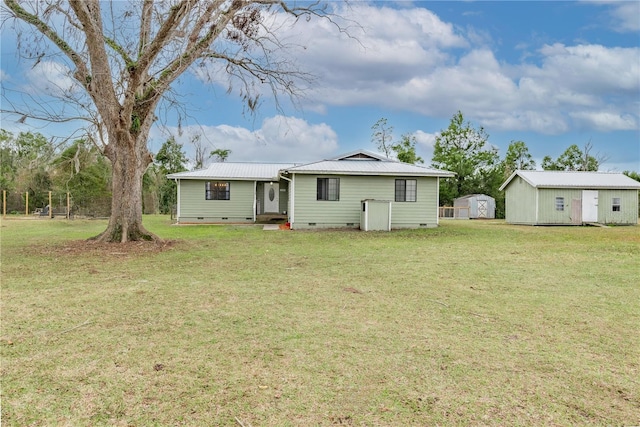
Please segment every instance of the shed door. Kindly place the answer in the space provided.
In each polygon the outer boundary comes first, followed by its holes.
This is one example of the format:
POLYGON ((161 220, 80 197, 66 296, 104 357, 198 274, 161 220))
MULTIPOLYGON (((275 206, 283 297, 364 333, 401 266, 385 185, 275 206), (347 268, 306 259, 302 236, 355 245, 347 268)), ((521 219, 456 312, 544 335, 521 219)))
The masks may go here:
POLYGON ((579 199, 572 199, 571 208, 571 217, 572 223, 578 225, 582 224, 582 201, 579 199))
POLYGON ((598 218, 598 190, 582 190, 582 222, 597 222, 598 218))
POLYGON ((488 209, 487 204, 488 206, 488 201, 486 200, 478 200, 478 218, 487 218, 488 214, 488 209))
POLYGON ((264 188, 264 213, 279 213, 279 185, 277 182, 269 183, 269 184, 265 183, 264 188))

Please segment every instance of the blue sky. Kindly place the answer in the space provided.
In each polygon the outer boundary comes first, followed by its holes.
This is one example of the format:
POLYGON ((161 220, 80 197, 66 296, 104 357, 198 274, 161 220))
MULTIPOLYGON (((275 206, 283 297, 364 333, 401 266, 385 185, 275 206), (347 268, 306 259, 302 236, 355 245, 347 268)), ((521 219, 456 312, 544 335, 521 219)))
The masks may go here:
MULTIPOLYGON (((350 31, 355 38, 348 38, 320 20, 281 26, 278 36, 299 46, 285 53, 301 67, 317 77, 296 106, 281 97, 281 109, 275 108, 270 92, 265 90, 257 115, 246 115, 236 92, 227 93, 227 82, 205 82, 200 73, 188 72, 176 87, 189 111, 189 118, 181 123, 182 134, 178 135, 178 121, 171 116, 164 127, 153 128, 149 145, 156 152, 169 133, 175 133, 191 155, 190 137, 198 134, 209 147, 232 149, 229 161, 313 161, 361 148, 373 150, 371 125, 384 116, 398 140, 402 134, 413 134, 418 142, 418 153, 429 164, 435 138, 459 109, 475 126, 483 126, 489 135, 489 143, 497 147, 502 156, 511 140, 524 140, 538 164, 544 155, 559 156, 571 143, 583 146, 591 141, 593 154, 606 159, 600 170, 640 170, 640 2, 550 2, 478 2, 351 2, 348 9, 341 3, 329 3, 343 16, 360 23, 350 31)), ((1 75, 4 82, 43 87, 43 77, 56 78, 55 64, 43 64, 41 72, 15 57, 15 40, 3 26, 1 75)), ((12 131, 28 130, 31 124, 41 133, 72 131, 40 127, 36 123, 18 124, 15 117, 2 116, 2 127, 12 131)))

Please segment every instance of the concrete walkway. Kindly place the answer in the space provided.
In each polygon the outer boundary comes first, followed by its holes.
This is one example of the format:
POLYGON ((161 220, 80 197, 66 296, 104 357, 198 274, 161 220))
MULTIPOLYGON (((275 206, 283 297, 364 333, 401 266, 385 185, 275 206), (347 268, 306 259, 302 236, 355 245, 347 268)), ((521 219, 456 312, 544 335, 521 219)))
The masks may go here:
POLYGON ((279 224, 266 224, 263 226, 263 230, 273 231, 274 230, 279 230, 280 228, 279 224))

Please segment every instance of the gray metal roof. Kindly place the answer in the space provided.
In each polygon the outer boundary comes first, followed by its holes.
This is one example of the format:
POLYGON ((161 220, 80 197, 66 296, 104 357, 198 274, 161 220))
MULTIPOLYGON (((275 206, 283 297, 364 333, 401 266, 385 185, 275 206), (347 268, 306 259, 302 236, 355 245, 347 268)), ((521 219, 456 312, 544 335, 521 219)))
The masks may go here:
POLYGON ((208 168, 194 171, 177 173, 166 175, 170 179, 197 179, 206 180, 210 179, 253 180, 263 181, 276 180, 280 173, 325 174, 356 175, 379 175, 453 177, 455 173, 400 162, 366 150, 357 150, 332 159, 305 164, 283 163, 236 163, 228 162, 212 163, 208 168), (351 158, 361 154, 364 158, 351 158))
POLYGON ((519 176, 532 186, 538 188, 574 188, 597 189, 640 189, 640 182, 634 180, 621 173, 595 172, 567 171, 526 171, 520 170, 514 172, 502 185, 499 190, 503 190, 510 183, 515 176, 519 176))
POLYGON ((212 163, 208 168, 187 172, 173 173, 166 176, 170 179, 200 179, 204 180, 213 179, 222 179, 239 180, 262 181, 277 180, 279 175, 279 171, 296 165, 292 163, 246 163, 220 162, 218 163, 212 163))
POLYGON ((474 193, 476 194, 470 194, 458 197, 453 200, 459 200, 473 198, 488 198, 492 199, 494 198, 488 195, 479 193, 474 193))
POLYGON ((377 160, 355 159, 353 160, 326 160, 287 168, 284 172, 289 173, 309 174, 372 175, 427 176, 452 177, 456 174, 451 172, 389 160, 377 160))

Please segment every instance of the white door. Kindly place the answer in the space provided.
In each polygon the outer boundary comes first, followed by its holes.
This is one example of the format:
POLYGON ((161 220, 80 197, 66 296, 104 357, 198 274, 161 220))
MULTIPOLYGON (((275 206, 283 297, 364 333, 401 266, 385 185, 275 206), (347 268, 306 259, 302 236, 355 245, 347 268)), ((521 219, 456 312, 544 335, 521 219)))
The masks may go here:
POLYGON ((274 182, 270 183, 265 183, 264 188, 264 213, 279 213, 279 184, 274 182))
POLYGON ((488 201, 486 200, 478 200, 478 218, 487 218, 488 212, 488 206, 487 208, 488 201))
POLYGON ((597 222, 598 218, 598 190, 582 190, 582 222, 588 223, 589 222, 597 222))

